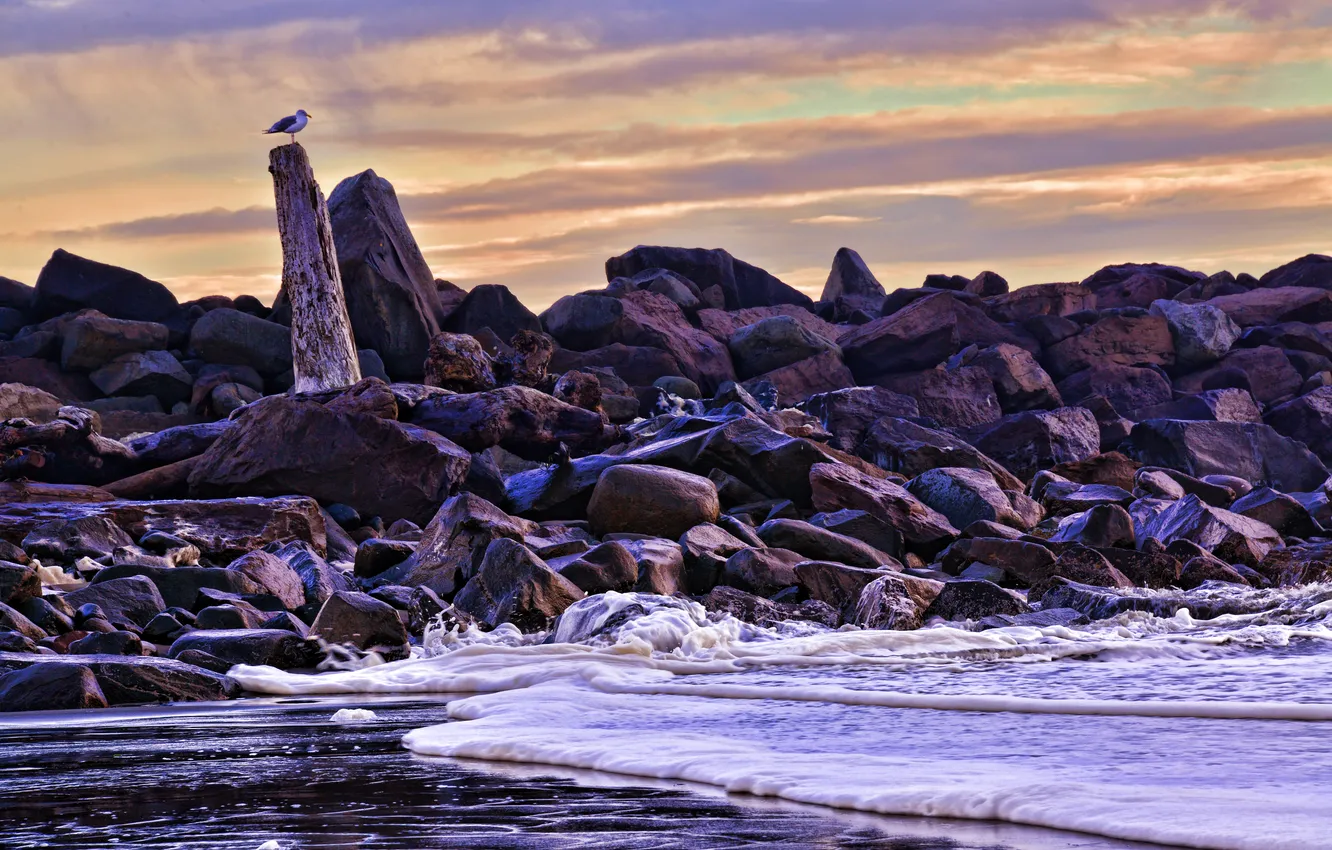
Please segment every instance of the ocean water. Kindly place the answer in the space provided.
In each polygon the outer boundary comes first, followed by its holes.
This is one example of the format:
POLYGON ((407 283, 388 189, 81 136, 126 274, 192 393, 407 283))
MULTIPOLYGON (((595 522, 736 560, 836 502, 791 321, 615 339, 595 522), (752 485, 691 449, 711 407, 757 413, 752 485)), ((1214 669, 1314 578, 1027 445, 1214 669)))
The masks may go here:
POLYGON ((641 781, 674 781, 759 798, 883 816, 939 818, 1066 830, 1107 840, 1222 850, 1311 850, 1332 847, 1332 585, 1283 591, 1205 588, 1188 596, 1182 611, 1126 614, 1082 628, 1010 628, 978 632, 942 627, 909 632, 831 631, 797 623, 766 630, 725 618, 714 622, 693 602, 634 594, 608 594, 578 602, 551 635, 529 639, 505 628, 489 634, 431 632, 420 658, 313 676, 242 666, 230 673, 252 691, 283 696, 336 695, 353 707, 357 697, 451 695, 440 720, 406 732, 401 742, 412 754, 587 771, 641 781), (1222 609, 1244 612, 1200 620, 1189 612, 1222 609))

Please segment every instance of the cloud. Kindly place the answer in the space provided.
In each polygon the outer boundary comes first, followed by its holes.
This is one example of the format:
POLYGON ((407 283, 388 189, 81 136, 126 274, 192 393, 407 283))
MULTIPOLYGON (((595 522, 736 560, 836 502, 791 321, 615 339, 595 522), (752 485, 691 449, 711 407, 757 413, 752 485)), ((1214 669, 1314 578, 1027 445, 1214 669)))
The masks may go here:
POLYGON ((275 213, 272 208, 250 207, 237 210, 230 210, 219 208, 183 214, 147 217, 128 221, 109 223, 86 228, 51 232, 42 236, 59 240, 104 239, 157 239, 167 237, 234 234, 274 229, 276 224, 275 213))

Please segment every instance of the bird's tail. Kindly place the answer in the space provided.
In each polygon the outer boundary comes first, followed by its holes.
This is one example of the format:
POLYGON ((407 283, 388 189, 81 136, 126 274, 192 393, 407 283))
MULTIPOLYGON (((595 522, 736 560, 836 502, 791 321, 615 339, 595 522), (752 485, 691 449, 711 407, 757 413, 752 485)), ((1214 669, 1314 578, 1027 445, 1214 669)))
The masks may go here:
POLYGON ((261 131, 261 134, 272 134, 276 132, 271 129, 267 129, 263 131, 261 131))

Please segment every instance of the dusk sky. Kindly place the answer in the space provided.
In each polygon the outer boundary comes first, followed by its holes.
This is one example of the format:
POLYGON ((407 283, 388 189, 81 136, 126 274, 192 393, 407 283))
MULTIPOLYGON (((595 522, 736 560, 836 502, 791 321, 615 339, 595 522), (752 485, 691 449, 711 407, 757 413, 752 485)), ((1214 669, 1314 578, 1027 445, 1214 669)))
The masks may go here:
POLYGON ((171 286, 183 300, 215 292, 273 297, 281 265, 266 154, 276 139, 258 131, 302 106, 315 116, 302 136, 326 195, 341 178, 370 167, 393 183, 434 274, 460 284, 505 283, 537 310, 565 293, 604 285, 603 260, 640 243, 725 248, 817 297, 837 247, 857 248, 887 287, 918 286, 926 273, 998 271, 1016 285, 1081 278, 1107 263, 1156 260, 1202 269, 1260 272, 1305 253, 1332 253, 1332 3, 1297 0, 826 0, 550 0, 546 2, 268 0, 0 0, 0 274, 31 283, 55 247, 134 269, 171 286))

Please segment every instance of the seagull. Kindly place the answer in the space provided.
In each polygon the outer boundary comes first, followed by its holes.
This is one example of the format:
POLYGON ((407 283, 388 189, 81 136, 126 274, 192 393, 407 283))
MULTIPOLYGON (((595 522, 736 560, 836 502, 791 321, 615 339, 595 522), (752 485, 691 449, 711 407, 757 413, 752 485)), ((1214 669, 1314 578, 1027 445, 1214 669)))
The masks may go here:
POLYGON ((295 142, 295 134, 305 128, 311 116, 303 109, 298 109, 294 115, 285 117, 276 122, 268 129, 262 133, 267 134, 285 133, 291 136, 291 142, 295 142))

